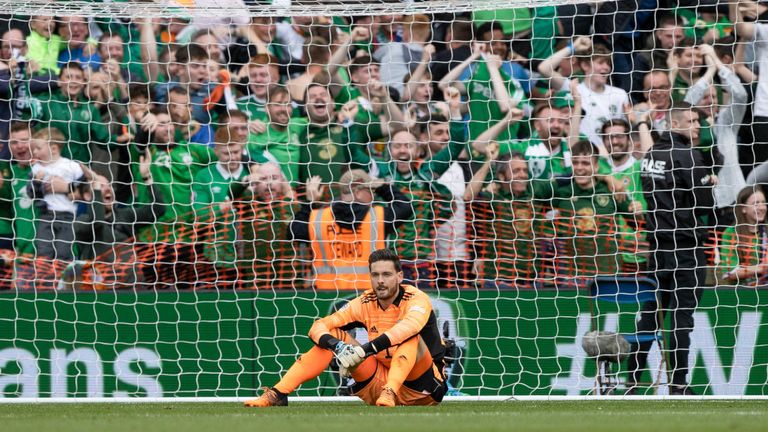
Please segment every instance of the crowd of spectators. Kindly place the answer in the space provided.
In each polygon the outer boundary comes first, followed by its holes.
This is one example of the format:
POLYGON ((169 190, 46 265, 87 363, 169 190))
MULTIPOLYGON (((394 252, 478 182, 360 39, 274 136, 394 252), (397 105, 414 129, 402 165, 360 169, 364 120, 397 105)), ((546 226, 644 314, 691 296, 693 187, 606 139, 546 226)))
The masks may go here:
POLYGON ((768 276, 765 194, 759 185, 768 181, 768 23, 767 5, 749 0, 692 4, 642 0, 435 15, 299 17, 216 20, 66 16, 4 17, 0 58, 0 249, 6 269, 48 261, 93 269, 92 280, 148 285, 270 287, 336 289, 365 287, 365 252, 386 246, 398 250, 407 280, 422 286, 538 287, 581 283, 596 275, 644 272, 664 224, 663 199, 692 203, 685 214, 701 248, 709 250, 710 283, 754 284, 768 276), (679 160, 664 162, 658 152, 683 146, 705 177, 658 192, 648 186, 679 160))

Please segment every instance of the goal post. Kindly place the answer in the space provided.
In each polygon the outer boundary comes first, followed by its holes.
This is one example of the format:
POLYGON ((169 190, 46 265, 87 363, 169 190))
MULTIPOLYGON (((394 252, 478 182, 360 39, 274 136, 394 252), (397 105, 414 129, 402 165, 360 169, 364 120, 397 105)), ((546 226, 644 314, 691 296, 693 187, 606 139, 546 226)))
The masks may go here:
MULTIPOLYGON (((313 345, 307 334, 314 320, 334 312, 370 286, 366 253, 381 246, 396 250, 403 261, 403 281, 427 292, 449 354, 445 372, 451 401, 634 395, 664 396, 687 388, 711 398, 765 397, 768 306, 764 191, 768 112, 763 112, 768 30, 762 6, 744 1, 735 9, 706 3, 467 0, 392 1, 212 0, 69 2, 0 1, 7 15, 0 17, 0 173, 0 401, 236 401, 275 384, 297 358, 313 345), (592 357, 584 334, 607 331, 613 342, 592 357)), ((334 366, 296 391, 300 401, 349 400, 348 383, 334 366)), ((350 331, 360 342, 368 341, 365 328, 350 331)))

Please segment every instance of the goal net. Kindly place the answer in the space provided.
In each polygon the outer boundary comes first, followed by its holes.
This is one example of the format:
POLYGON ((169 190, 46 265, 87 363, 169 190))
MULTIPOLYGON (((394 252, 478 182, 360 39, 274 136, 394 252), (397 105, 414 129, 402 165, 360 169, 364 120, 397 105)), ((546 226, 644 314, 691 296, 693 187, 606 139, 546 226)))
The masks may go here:
MULTIPOLYGON (((768 181, 768 10, 761 2, 623 0, 594 3, 539 1, 267 1, 218 0, 65 2, 1 0, 0 99, 0 398, 141 397, 248 397, 277 382, 298 356, 313 345, 307 334, 314 320, 334 312, 371 286, 366 256, 375 249, 393 248, 402 260, 404 282, 429 294, 445 344, 449 395, 492 396, 686 393, 733 396, 766 394, 768 330, 766 195, 760 185, 768 181)), ((349 384, 333 366, 297 391, 300 396, 346 396, 349 384)), ((361 342, 368 340, 365 327, 349 331, 361 342)))

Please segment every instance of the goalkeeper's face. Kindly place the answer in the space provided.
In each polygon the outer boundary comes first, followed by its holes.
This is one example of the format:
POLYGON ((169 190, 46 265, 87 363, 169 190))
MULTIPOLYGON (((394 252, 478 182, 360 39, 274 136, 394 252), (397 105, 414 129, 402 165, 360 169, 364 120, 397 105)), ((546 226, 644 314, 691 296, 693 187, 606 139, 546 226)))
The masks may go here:
POLYGON ((399 287, 403 280, 403 275, 402 271, 397 271, 394 262, 390 261, 378 261, 371 264, 370 269, 370 274, 372 285, 378 300, 381 302, 385 302, 393 300, 398 295, 399 287))

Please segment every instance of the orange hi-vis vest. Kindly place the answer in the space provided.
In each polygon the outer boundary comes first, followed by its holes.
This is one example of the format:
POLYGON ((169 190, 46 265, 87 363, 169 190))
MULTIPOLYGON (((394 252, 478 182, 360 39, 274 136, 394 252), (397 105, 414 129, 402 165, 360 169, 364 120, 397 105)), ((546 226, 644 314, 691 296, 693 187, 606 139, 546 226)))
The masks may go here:
POLYGON ((341 290, 352 289, 362 290, 371 289, 368 262, 368 257, 375 250, 385 248, 385 235, 384 208, 380 206, 372 206, 356 230, 341 228, 335 221, 330 207, 312 211, 310 217, 310 224, 309 235, 314 256, 313 266, 315 273, 314 285, 316 289, 330 290, 337 289, 341 290))

